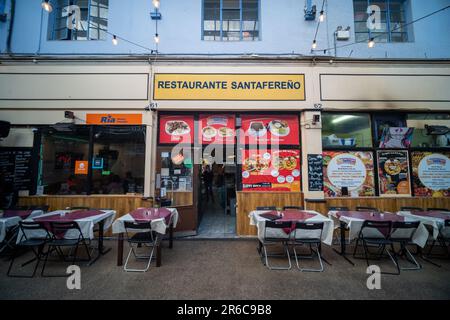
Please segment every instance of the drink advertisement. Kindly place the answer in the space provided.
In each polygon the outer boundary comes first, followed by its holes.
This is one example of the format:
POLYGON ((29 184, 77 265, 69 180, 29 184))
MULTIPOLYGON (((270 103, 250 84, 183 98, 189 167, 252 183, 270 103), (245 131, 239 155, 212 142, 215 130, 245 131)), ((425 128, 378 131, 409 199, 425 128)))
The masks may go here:
POLYGON ((243 191, 277 191, 300 192, 300 179, 301 167, 300 150, 280 150, 276 151, 250 150, 242 150, 242 179, 243 191))
POLYGON ((159 138, 159 142, 163 144, 174 144, 183 143, 190 144, 193 142, 194 130, 194 117, 190 115, 161 115, 160 117, 159 138))
POLYGON ((264 144, 271 145, 275 144, 284 145, 299 145, 300 138, 299 131, 299 119, 297 115, 241 115, 243 135, 242 133, 240 139, 241 144, 264 144))
POLYGON ((450 197, 450 153, 412 152, 411 152, 413 176, 413 187, 415 196, 430 197, 450 197))
POLYGON ((408 155, 407 151, 377 151, 378 172, 379 188, 380 196, 388 197, 391 196, 411 196, 409 166, 408 155))
POLYGON ((324 192, 326 197, 362 197, 375 196, 374 167, 374 161, 372 152, 343 152, 327 151, 323 153, 324 167, 324 192))
POLYGON ((205 145, 215 143, 220 144, 235 145, 235 115, 221 115, 199 115, 199 141, 205 145))

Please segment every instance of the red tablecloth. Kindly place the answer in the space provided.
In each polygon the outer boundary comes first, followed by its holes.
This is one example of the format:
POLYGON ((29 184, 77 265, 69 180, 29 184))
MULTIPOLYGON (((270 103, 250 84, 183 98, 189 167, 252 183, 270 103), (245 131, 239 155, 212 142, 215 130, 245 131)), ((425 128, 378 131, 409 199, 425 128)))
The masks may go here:
POLYGON ((3 214, 3 218, 6 218, 19 217, 22 219, 26 219, 30 216, 33 211, 34 210, 5 210, 3 214))
POLYGON ((428 217, 446 220, 450 220, 450 215, 437 211, 412 211, 411 214, 414 215, 419 216, 428 217))
POLYGON ((366 211, 368 212, 362 211, 340 211, 336 213, 336 214, 338 218, 343 217, 341 216, 346 217, 364 220, 375 221, 399 221, 401 222, 405 220, 403 216, 396 215, 396 214, 372 212, 366 211))
POLYGON ((170 217, 172 213, 171 211, 165 208, 140 208, 130 212, 130 214, 136 222, 149 222, 153 220, 160 219, 164 218, 166 222, 168 225, 170 221, 170 217))
MULTIPOLYGON (((292 222, 291 227, 292 228, 288 228, 282 229, 288 234, 290 234, 295 228, 296 222, 301 222, 316 216, 316 215, 311 213, 299 210, 283 210, 285 211, 281 211, 282 218, 275 220, 278 222, 292 222)), ((270 214, 276 215, 279 213, 276 211, 271 211, 270 214)))

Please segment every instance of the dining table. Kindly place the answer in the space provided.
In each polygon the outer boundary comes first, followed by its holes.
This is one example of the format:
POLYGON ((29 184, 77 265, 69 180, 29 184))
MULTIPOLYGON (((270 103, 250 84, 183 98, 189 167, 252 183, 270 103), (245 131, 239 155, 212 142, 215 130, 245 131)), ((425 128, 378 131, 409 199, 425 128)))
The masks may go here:
POLYGON ((146 223, 150 222, 151 229, 156 232, 156 238, 155 242, 156 250, 156 267, 161 267, 162 263, 161 243, 164 236, 168 233, 169 241, 169 249, 173 249, 173 234, 179 219, 179 214, 176 208, 138 208, 115 220, 112 226, 112 233, 118 235, 117 266, 123 266, 123 253, 126 230, 124 222, 137 222, 146 223))
MULTIPOLYGON (((450 219, 450 213, 446 211, 398 211, 397 214, 404 217, 417 219, 427 226, 432 230, 431 235, 435 241, 438 237, 440 231, 445 232, 450 232, 450 230, 444 230, 445 221, 450 219)), ((446 236, 450 236, 450 234, 445 234, 446 236)))
MULTIPOLYGON (((41 223, 47 231, 51 234, 51 222, 76 222, 78 225, 84 238, 91 240, 95 238, 94 233, 94 227, 98 225, 98 234, 97 255, 88 263, 91 265, 97 261, 102 256, 108 253, 112 248, 105 249, 104 244, 104 234, 111 226, 116 214, 116 210, 57 210, 35 217, 29 217, 24 221, 32 221, 41 223)), ((37 230, 31 231, 27 230, 26 237, 41 238, 45 238, 48 233, 43 230, 37 230)), ((69 238, 78 235, 76 230, 70 230, 63 236, 69 238)), ((22 232, 20 229, 17 239, 17 243, 23 242, 22 232)))
MULTIPOLYGON (((413 217, 407 217, 387 212, 361 211, 335 211, 333 210, 328 212, 328 216, 332 218, 339 227, 340 231, 340 251, 332 249, 337 253, 344 257, 350 264, 355 265, 346 255, 346 246, 347 242, 350 243, 359 236, 359 233, 365 221, 375 221, 406 222, 418 221, 418 219, 413 217), (348 231, 348 238, 345 237, 346 231, 348 231)), ((412 237, 412 242, 422 248, 426 245, 428 234, 426 227, 421 223, 412 237)))
POLYGON ((11 210, 7 209, 0 212, 0 243, 4 243, 0 248, 0 253, 8 247, 12 248, 11 240, 13 240, 13 233, 18 231, 17 229, 19 222, 31 217, 37 217, 45 213, 41 210, 11 210))

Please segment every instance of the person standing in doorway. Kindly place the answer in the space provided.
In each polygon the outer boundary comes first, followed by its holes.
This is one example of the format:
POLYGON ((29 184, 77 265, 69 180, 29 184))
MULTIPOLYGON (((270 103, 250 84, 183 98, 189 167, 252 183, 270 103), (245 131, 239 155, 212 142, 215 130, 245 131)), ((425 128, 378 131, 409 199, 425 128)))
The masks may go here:
POLYGON ((206 191, 207 202, 209 202, 209 198, 211 197, 211 199, 214 203, 213 191, 212 187, 213 181, 213 173, 210 167, 208 166, 206 166, 203 172, 202 178, 203 180, 206 191))

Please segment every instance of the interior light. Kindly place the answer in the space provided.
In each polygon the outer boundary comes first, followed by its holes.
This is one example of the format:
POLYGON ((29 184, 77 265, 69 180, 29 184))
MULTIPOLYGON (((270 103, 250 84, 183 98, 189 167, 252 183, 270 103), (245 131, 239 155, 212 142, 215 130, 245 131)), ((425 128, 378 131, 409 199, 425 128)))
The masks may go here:
POLYGON ((335 124, 343 122, 347 120, 355 118, 357 116, 351 115, 342 115, 344 116, 340 116, 332 120, 332 123, 335 124))

